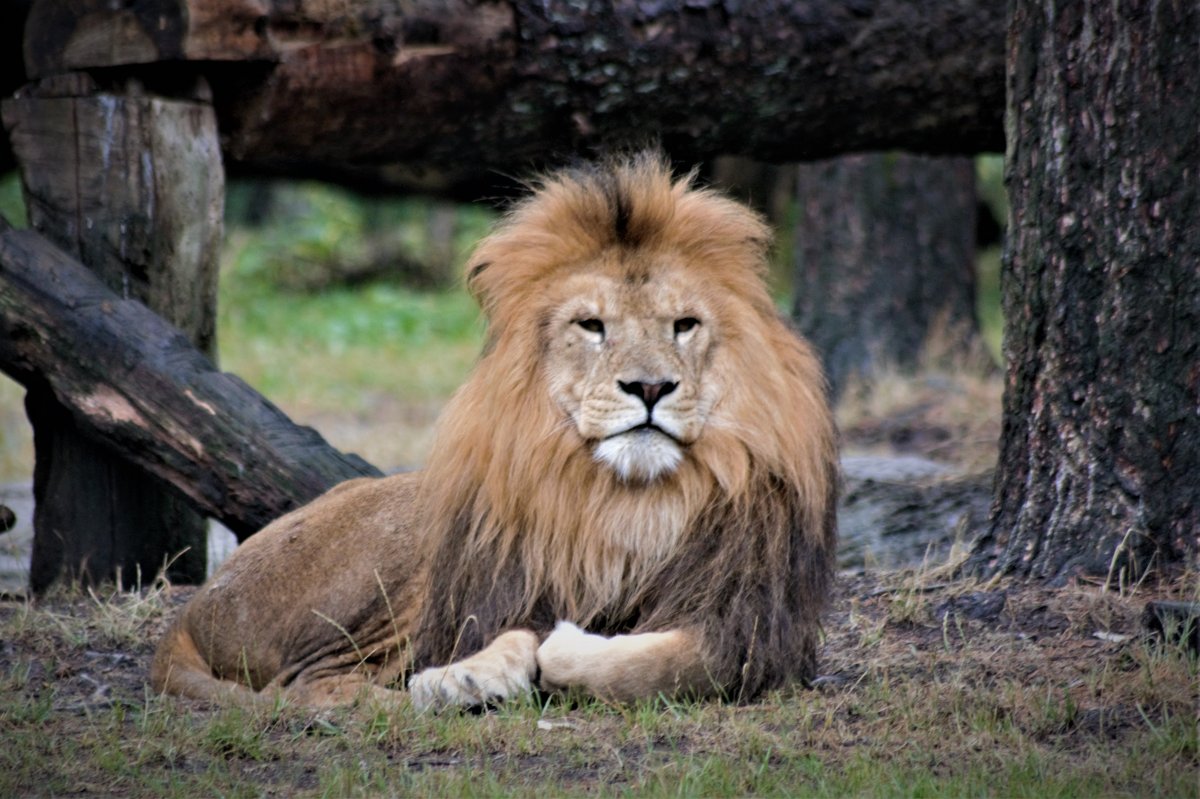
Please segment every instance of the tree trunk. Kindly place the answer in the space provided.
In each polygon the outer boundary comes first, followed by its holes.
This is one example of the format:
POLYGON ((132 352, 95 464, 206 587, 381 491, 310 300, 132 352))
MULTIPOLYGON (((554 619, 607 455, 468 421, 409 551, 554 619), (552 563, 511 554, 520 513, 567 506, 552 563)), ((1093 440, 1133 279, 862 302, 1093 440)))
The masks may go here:
MULTIPOLYGON (((112 290, 141 300, 184 331, 201 350, 213 351, 217 265, 223 202, 223 178, 212 108, 202 103, 96 92, 84 76, 63 76, 4 103, 4 116, 20 166, 31 226, 93 269, 112 290)), ((37 386, 30 390, 25 403, 34 432, 36 466, 34 480, 35 508, 31 587, 40 592, 61 575, 90 581, 151 579, 168 561, 171 579, 197 583, 205 577, 207 523, 175 489, 161 485, 83 436, 52 394, 37 386)))
POLYGON ((52 397, 77 429, 104 446, 104 452, 124 459, 187 496, 194 507, 228 525, 241 540, 280 515, 312 499, 345 479, 381 474, 358 457, 333 450, 313 429, 296 426, 278 409, 235 376, 223 373, 179 331, 135 300, 117 295, 82 265, 33 232, 12 230, 0 219, 0 368, 33 392, 52 397))
POLYGON ((1011 199, 1009 242, 1003 273, 1007 378, 1002 439, 990 533, 981 544, 975 564, 992 570, 1063 580, 1078 572, 1131 578, 1148 568, 1195 555, 1200 549, 1200 199, 1200 74, 1195 50, 1200 37, 1200 6, 1194 3, 1084 2, 1077 0, 1015 0, 1010 24, 1007 182, 1011 199))
POLYGON ((779 230, 789 219, 795 192, 795 170, 791 166, 766 163, 740 156, 721 156, 709 162, 708 168, 702 177, 714 186, 751 206, 767 217, 773 226, 779 230))
POLYGON ((965 158, 931 158, 899 154, 853 155, 798 167, 797 185, 798 215, 794 240, 794 316, 799 328, 821 353, 835 397, 855 378, 867 382, 883 368, 910 369, 932 354, 982 354, 975 313, 974 259, 975 255, 976 205, 973 161, 965 158))
POLYGON ((436 277, 434 285, 445 287, 454 285, 456 278, 456 269, 459 256, 455 248, 455 237, 458 227, 459 210, 456 204, 443 201, 431 201, 425 226, 425 237, 427 244, 423 258, 431 275, 436 277))
POLYGON ((70 70, 153 64, 137 73, 149 85, 200 71, 211 81, 228 159, 243 168, 397 184, 442 191, 469 183, 477 196, 493 195, 498 175, 576 153, 657 137, 674 156, 693 162, 717 153, 748 154, 765 161, 792 161, 856 149, 906 148, 932 152, 971 152, 1002 147, 1004 7, 985 0, 904 0, 735 3, 721 0, 638 0, 620 3, 562 0, 440 0, 301 3, 288 0, 151 0, 114 4, 108 0, 38 0, 31 14, 25 46, 29 72, 33 79, 70 70))

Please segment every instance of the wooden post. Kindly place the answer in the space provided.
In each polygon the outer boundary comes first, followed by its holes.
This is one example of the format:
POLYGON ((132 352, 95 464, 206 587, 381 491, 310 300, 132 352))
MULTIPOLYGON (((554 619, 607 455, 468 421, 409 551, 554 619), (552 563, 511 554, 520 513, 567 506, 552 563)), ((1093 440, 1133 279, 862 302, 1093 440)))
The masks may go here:
MULTIPOLYGON (((87 75, 73 73, 47 79, 3 103, 3 116, 20 169, 32 227, 95 271, 118 296, 138 299, 185 332, 200 349, 213 353, 218 249, 222 236, 223 174, 214 112, 202 86, 186 101, 147 95, 134 80, 117 90, 99 90, 87 75)), ((206 567, 206 523, 176 491, 80 435, 70 415, 45 388, 30 387, 26 402, 35 437, 35 530, 30 587, 39 592, 60 576, 94 581, 119 577, 126 585, 151 578, 169 560, 171 578, 183 581, 202 581, 206 567)))

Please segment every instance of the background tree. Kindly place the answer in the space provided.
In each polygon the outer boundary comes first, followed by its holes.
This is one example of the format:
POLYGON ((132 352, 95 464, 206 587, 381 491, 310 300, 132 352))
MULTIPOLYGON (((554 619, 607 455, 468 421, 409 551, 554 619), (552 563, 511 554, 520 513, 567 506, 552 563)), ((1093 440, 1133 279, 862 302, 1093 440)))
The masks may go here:
POLYGON ((853 377, 867 381, 880 370, 892 367, 912 369, 930 352, 947 355, 984 354, 975 315, 976 194, 972 158, 937 158, 892 153, 846 156, 797 166, 796 187, 797 212, 793 247, 795 265, 793 313, 799 328, 820 351, 835 397, 853 377))
POLYGON ((1008 185, 1012 208, 1002 284, 1007 368, 1003 432, 990 529, 976 563, 1003 572, 1062 579, 1076 573, 1138 573, 1152 565, 1194 557, 1200 548, 1200 178, 1200 82, 1196 46, 1200 38, 1200 7, 1196 3, 1082 2, 1075 0, 1016 0, 1011 5, 1008 64, 1008 185))

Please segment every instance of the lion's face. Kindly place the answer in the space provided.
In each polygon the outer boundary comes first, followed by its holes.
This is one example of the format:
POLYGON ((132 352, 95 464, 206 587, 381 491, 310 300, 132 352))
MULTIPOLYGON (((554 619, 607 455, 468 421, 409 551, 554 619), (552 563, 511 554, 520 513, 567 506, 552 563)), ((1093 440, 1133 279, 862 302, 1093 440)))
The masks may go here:
POLYGON ((596 461, 627 481, 651 481, 675 471, 685 456, 686 450, 701 436, 719 394, 719 386, 709 368, 718 338, 718 321, 712 301, 687 280, 684 272, 668 262, 649 266, 622 264, 620 254, 614 252, 587 268, 577 269, 554 289, 555 300, 546 313, 542 327, 543 373, 554 401, 567 416, 596 461))

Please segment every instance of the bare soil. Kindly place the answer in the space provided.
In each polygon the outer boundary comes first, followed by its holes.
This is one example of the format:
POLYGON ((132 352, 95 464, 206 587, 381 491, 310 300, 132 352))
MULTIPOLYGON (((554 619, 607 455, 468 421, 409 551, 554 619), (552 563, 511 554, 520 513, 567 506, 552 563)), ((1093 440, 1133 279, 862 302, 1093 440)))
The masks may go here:
MULTIPOLYGON (((349 749, 421 778, 501 771, 498 792, 523 792, 540 783, 570 793, 644 787, 649 775, 704 757, 737 757, 745 743, 766 736, 781 756, 802 752, 823 770, 848 769, 859 759, 898 758, 909 769, 914 746, 932 773, 956 773, 975 757, 984 762, 1003 754, 1003 747, 1034 748, 1052 761, 1063 757, 1115 793, 1140 793, 1139 777, 1151 779, 1163 763, 1138 763, 1144 739, 1173 716, 1196 719, 1196 658, 1174 653, 1165 666, 1140 621, 1146 601, 1182 595, 1179 583, 1148 584, 1125 596, 1088 584, 1058 590, 1017 583, 982 584, 945 580, 930 572, 864 572, 842 576, 828 621, 821 676, 811 690, 775 693, 747 706, 662 707, 650 710, 666 722, 614 709, 552 704, 532 714, 459 719, 464 740, 457 741, 434 721, 406 718, 383 725, 363 711, 319 715, 292 710, 266 721, 235 716, 190 701, 149 697, 145 681, 154 642, 194 588, 168 588, 152 598, 157 605, 142 620, 135 605, 151 600, 129 595, 97 597, 70 590, 46 598, 34 609, 21 602, 0 602, 0 628, 10 633, 0 645, 0 675, 8 675, 0 701, 0 731, 9 726, 19 747, 29 724, 22 717, 36 711, 41 751, 28 751, 27 775, 13 787, 18 795, 53 794, 154 795, 162 785, 193 786, 192 777, 220 770, 245 794, 331 793, 320 777, 332 757, 321 736, 333 736, 349 749), (103 754, 63 764, 52 741, 95 739, 99 729, 136 741, 156 712, 173 714, 184 728, 198 730, 194 742, 136 762, 136 770, 109 771, 103 754), (250 743, 220 725, 258 730, 250 743), (611 752, 594 749, 601 740, 620 742, 611 752)), ((1169 768, 1200 773, 1194 733, 1170 750, 1169 768)))

